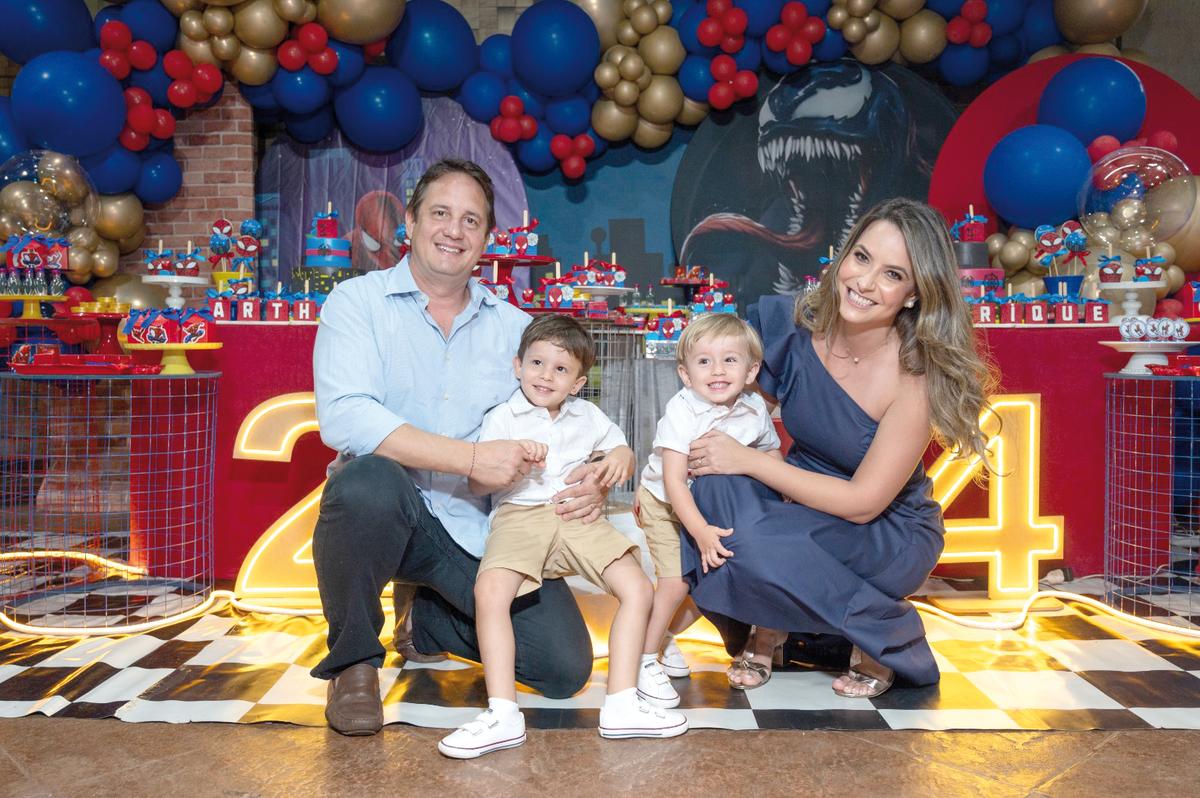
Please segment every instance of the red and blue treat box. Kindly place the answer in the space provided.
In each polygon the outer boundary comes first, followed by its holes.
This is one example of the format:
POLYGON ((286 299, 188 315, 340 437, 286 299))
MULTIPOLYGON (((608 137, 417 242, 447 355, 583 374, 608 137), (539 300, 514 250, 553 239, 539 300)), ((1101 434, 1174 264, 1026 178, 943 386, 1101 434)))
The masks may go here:
POLYGON ((269 299, 265 302, 264 313, 264 320, 274 322, 285 322, 289 320, 291 304, 285 299, 269 299))
POLYGON ((319 309, 318 303, 310 299, 298 299, 294 301, 292 308, 292 321, 315 321, 318 319, 319 309))
POLYGON ((219 321, 228 321, 232 320, 232 306, 231 299, 227 297, 218 296, 209 298, 208 303, 209 312, 213 319, 219 321))
POLYGON ((1085 311, 1086 315, 1084 321, 1091 324, 1101 324, 1109 322, 1109 305, 1108 301, 1098 300, 1096 301, 1090 301, 1086 304, 1085 311))
POLYGON ((254 321, 261 320, 261 300, 256 296, 240 297, 236 300, 235 310, 236 318, 239 321, 254 321))
POLYGON ((1025 307, 1024 320, 1026 324, 1046 324, 1049 320, 1048 303, 1042 300, 1034 300, 1027 303, 1025 307))

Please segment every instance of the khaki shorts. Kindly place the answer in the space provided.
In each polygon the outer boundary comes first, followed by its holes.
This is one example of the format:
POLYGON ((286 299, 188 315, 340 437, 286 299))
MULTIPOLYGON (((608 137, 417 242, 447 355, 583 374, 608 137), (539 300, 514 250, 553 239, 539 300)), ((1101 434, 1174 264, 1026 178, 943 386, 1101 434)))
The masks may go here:
POLYGON ((543 580, 577 574, 605 590, 609 589, 602 577, 602 571, 629 551, 637 552, 637 546, 603 518, 586 524, 579 520, 561 521, 552 504, 518 505, 509 503, 502 506, 493 517, 484 555, 478 571, 504 567, 526 577, 517 594, 522 596, 539 588, 543 580))
POLYGON ((641 487, 638 492, 641 524, 658 578, 682 576, 680 534, 681 524, 669 503, 660 500, 645 488, 641 487))

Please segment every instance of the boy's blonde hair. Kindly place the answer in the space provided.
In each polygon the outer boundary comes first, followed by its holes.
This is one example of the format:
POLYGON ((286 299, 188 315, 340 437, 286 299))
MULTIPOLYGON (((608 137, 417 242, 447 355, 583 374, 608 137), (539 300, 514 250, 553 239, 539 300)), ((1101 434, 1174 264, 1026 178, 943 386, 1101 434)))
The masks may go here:
POLYGON ((745 344, 752 362, 761 362, 763 357, 763 347, 760 336, 750 325, 733 314, 727 313, 707 313, 699 316, 689 323, 682 332, 677 347, 677 364, 683 365, 698 342, 706 338, 728 337, 740 340, 745 344))

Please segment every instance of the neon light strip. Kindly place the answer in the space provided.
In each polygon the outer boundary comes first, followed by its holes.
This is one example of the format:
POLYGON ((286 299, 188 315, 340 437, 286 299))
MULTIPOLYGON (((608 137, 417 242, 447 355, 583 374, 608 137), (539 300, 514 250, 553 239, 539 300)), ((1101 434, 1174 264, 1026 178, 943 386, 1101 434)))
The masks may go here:
POLYGON ((114 560, 110 560, 91 553, 62 550, 36 550, 27 552, 8 552, 0 553, 0 561, 16 561, 38 559, 57 559, 80 560, 92 565, 131 576, 147 576, 147 569, 114 560))

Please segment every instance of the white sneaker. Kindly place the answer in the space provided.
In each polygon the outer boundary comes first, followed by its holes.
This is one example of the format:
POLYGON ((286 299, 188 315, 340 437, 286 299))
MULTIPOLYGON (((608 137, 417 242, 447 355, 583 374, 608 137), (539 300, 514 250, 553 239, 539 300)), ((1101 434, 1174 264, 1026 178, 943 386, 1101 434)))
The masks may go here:
POLYGON ((476 718, 461 726, 438 743, 438 749, 444 756, 460 759, 472 759, 494 751, 521 746, 526 740, 525 726, 523 716, 520 712, 513 713, 509 718, 503 719, 489 708, 479 714, 476 718))
POLYGON ((660 664, 654 659, 648 659, 642 663, 638 673, 637 688, 637 695, 642 699, 658 707, 669 709, 678 706, 680 702, 680 698, 660 664))
POLYGON ((603 738, 614 739, 644 737, 657 738, 667 738, 681 735, 688 731, 689 726, 687 718, 680 712, 655 707, 638 698, 633 706, 621 707, 601 707, 598 731, 603 738))
POLYGON ((658 661, 666 675, 672 678, 684 678, 690 676, 691 670, 689 665, 682 652, 677 645, 673 637, 669 637, 658 657, 658 661))

